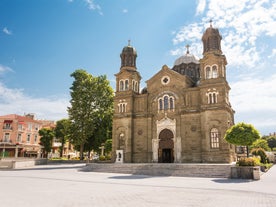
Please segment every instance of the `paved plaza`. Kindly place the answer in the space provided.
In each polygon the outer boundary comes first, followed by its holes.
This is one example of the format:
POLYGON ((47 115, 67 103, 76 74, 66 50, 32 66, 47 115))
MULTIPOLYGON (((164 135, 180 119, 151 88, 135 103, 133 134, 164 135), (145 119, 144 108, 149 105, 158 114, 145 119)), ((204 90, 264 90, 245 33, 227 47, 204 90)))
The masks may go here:
POLYGON ((247 180, 238 180, 218 178, 170 177, 156 177, 137 175, 87 172, 80 171, 84 164, 76 164, 72 165, 65 164, 61 165, 53 165, 37 166, 32 168, 19 170, 4 170, 0 171, 0 207, 83 207, 81 206, 92 207, 152 207, 174 206, 185 207, 276 207, 276 168, 275 166, 266 173, 261 176, 261 180, 257 181, 247 180))

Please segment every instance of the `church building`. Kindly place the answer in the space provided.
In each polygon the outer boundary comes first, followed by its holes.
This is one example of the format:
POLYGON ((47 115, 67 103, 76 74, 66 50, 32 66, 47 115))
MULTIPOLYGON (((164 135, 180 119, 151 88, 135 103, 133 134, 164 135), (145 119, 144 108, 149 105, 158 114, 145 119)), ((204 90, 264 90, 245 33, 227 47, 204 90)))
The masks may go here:
POLYGON ((140 90, 141 75, 136 67, 137 51, 129 44, 124 47, 120 55, 121 59, 121 66, 119 71, 116 75, 116 93, 114 99, 113 136, 113 157, 115 162, 136 163, 230 163, 235 161, 235 147, 224 140, 224 136, 227 129, 234 124, 234 112, 229 101, 229 92, 230 88, 226 78, 226 70, 227 60, 221 49, 221 42, 222 38, 218 30, 210 25, 202 35, 203 51, 203 56, 200 60, 191 54, 188 46, 186 54, 178 58, 171 69, 165 65, 146 82, 146 87, 140 90))

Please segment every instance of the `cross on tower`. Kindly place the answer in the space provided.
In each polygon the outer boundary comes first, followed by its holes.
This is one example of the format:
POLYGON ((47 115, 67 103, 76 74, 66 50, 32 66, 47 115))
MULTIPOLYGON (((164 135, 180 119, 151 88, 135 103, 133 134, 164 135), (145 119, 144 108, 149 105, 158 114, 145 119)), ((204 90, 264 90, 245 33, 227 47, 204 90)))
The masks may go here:
POLYGON ((190 45, 188 43, 185 47, 187 48, 186 54, 189 54, 189 49, 190 45))
POLYGON ((130 41, 132 40, 128 40, 128 46, 130 46, 130 41))
POLYGON ((212 24, 213 20, 211 18, 209 22, 210 22, 210 27, 212 27, 212 24))

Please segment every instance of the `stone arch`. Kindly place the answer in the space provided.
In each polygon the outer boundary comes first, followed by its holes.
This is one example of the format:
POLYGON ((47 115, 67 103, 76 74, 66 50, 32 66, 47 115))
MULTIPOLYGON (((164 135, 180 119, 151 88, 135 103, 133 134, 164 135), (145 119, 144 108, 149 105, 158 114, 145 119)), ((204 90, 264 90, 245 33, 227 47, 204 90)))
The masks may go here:
POLYGON ((159 141, 158 158, 158 162, 163 163, 173 163, 174 161, 174 135, 172 131, 166 128, 167 129, 163 129, 159 134, 159 141))

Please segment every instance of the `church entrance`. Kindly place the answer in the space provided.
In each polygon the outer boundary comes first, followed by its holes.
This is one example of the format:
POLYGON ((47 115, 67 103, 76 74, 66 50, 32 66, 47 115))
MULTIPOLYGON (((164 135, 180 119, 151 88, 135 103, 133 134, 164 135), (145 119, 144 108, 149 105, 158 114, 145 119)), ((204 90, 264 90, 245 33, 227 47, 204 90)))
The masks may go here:
POLYGON ((159 141, 158 158, 158 162, 161 163, 173 163, 174 161, 174 146, 173 135, 172 131, 168 129, 165 129, 161 131, 159 135, 159 141))

